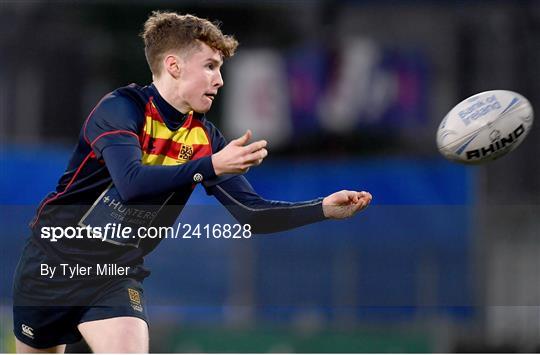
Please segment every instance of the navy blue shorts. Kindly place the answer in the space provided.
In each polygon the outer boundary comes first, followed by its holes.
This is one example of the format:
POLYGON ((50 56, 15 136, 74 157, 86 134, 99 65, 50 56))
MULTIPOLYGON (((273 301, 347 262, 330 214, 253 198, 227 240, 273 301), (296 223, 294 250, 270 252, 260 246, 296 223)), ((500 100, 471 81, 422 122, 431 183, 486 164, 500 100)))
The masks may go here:
POLYGON ((46 348, 58 345, 75 343, 81 339, 81 334, 77 328, 78 324, 90 321, 125 316, 130 316, 140 318, 148 322, 142 280, 127 276, 98 278, 81 277, 72 279, 59 277, 50 278, 40 274, 40 264, 54 264, 31 240, 26 246, 20 260, 14 277, 13 292, 13 303, 14 335, 22 342, 35 348, 46 348))

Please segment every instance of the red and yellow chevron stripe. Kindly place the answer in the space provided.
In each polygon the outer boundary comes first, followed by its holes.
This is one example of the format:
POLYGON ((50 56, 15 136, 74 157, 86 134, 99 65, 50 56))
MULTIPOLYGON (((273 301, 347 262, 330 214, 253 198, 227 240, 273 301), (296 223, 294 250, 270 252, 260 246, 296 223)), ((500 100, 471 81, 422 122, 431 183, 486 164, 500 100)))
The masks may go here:
POLYGON ((141 133, 141 145, 143 153, 142 159, 142 163, 146 165, 178 165, 183 164, 190 160, 201 158, 212 154, 211 144, 204 126, 201 122, 193 118, 193 113, 191 112, 182 127, 176 131, 169 130, 152 102, 148 102, 145 113, 146 119, 144 127, 141 133))

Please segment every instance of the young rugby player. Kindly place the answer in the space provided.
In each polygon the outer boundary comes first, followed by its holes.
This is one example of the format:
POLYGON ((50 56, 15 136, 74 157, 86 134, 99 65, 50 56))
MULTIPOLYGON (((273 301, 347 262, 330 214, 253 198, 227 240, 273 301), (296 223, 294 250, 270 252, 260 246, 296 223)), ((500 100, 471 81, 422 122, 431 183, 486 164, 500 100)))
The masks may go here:
POLYGON ((224 35, 216 25, 198 17, 170 12, 154 12, 145 23, 143 34, 146 57, 153 76, 153 84, 142 87, 134 84, 120 88, 106 95, 97 105, 83 124, 77 144, 68 165, 55 190, 42 201, 31 224, 32 234, 26 245, 17 268, 14 283, 14 328, 17 352, 63 352, 66 345, 84 338, 94 352, 149 352, 149 340, 142 280, 150 273, 143 265, 143 258, 158 245, 160 239, 84 238, 63 238, 55 241, 42 237, 49 227, 109 227, 122 224, 137 227, 156 225, 172 225, 197 184, 202 183, 209 194, 214 195, 240 222, 249 224, 254 233, 269 233, 289 229, 330 218, 346 218, 367 207, 372 197, 368 192, 340 191, 323 198, 302 202, 266 201, 256 193, 242 174, 252 167, 259 165, 267 155, 266 140, 250 142, 251 131, 228 143, 205 115, 223 84, 220 70, 224 59, 233 56, 238 44, 233 37, 224 35))

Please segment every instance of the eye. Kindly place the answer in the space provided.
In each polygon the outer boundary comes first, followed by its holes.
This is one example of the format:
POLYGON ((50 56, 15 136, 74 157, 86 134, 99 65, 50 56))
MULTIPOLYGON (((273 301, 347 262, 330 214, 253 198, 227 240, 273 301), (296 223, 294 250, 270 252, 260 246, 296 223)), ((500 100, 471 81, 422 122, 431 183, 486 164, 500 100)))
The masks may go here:
POLYGON ((207 66, 210 70, 214 70, 215 69, 215 65, 213 63, 209 63, 207 66))

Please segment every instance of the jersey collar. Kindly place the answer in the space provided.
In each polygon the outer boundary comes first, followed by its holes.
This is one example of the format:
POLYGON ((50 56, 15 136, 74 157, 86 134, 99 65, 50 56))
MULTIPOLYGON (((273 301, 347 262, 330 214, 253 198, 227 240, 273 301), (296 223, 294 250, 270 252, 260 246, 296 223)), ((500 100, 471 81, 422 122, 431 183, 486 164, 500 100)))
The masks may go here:
MULTIPOLYGON (((191 112, 185 114, 180 112, 170 104, 162 97, 153 83, 149 87, 152 94, 153 100, 156 107, 167 127, 172 130, 176 130, 180 128, 184 123, 191 113, 191 112)), ((194 118, 200 119, 204 116, 202 114, 193 112, 194 118)))

